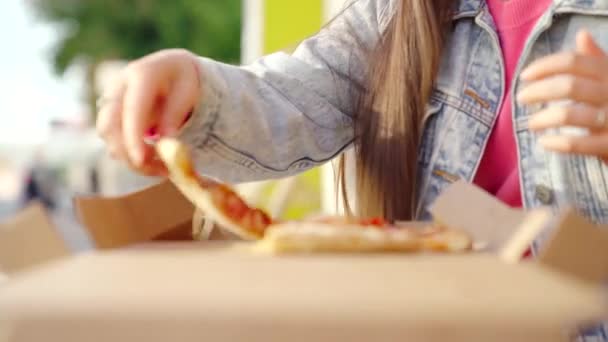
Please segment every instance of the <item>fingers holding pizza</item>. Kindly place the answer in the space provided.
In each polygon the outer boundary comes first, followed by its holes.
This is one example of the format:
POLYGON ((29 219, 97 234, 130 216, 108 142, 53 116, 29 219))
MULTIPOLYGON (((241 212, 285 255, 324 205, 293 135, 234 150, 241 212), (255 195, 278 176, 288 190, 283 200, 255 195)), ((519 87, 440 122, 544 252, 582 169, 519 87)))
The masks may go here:
POLYGON ((245 240, 260 241, 255 245, 261 250, 276 253, 327 252, 399 252, 403 253, 430 252, 458 253, 472 250, 472 238, 465 232, 431 224, 423 228, 401 227, 389 224, 380 218, 364 219, 355 219, 344 217, 327 217, 310 220, 283 222, 275 221, 261 209, 251 207, 230 187, 201 176, 194 169, 188 148, 175 139, 161 139, 156 146, 157 152, 169 171, 169 177, 178 189, 200 210, 210 219, 232 233, 245 240))

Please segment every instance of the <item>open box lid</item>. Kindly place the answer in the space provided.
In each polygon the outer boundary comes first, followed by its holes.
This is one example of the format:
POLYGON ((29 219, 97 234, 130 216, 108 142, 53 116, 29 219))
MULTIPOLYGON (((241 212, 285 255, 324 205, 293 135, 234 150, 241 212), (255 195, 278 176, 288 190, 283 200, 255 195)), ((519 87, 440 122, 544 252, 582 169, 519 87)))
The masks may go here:
POLYGON ((600 226, 591 223, 572 209, 567 209, 555 215, 549 208, 542 208, 526 211, 510 208, 483 190, 460 180, 448 187, 438 198, 430 209, 433 216, 439 223, 447 223, 450 227, 464 229, 472 235, 475 241, 483 243, 486 250, 497 254, 502 261, 509 263, 519 262, 524 253, 541 233, 550 233, 550 239, 540 248, 538 259, 540 263, 580 279, 596 284, 608 280, 608 226, 600 226))
MULTIPOLYGON (((556 216, 548 207, 527 211, 510 208, 480 188, 460 180, 451 185, 440 194, 430 209, 435 220, 451 227, 465 230, 471 234, 476 242, 482 244, 483 249, 496 254, 505 262, 518 262, 523 254, 541 232, 549 230, 555 237, 541 249, 539 260, 545 264, 568 272, 577 277, 595 282, 608 278, 608 228, 603 229, 588 222, 570 209, 556 216)), ((125 196, 112 198, 96 197, 76 198, 75 203, 81 220, 92 236, 98 248, 104 249, 121 247, 165 237, 181 237, 192 234, 194 207, 168 180, 155 186, 125 196)), ((202 219, 194 217, 195 222, 202 219)))
POLYGON ((63 257, 71 253, 67 245, 55 228, 44 207, 39 202, 34 202, 8 220, 0 223, 0 272, 9 273, 13 273, 41 263, 63 257))
POLYGON ((602 284, 608 284, 608 226, 600 227, 590 223, 572 210, 568 210, 557 218, 555 231, 548 242, 539 255, 539 261, 547 266, 591 283, 602 284))
MULTIPOLYGON (((168 181, 128 195, 113 198, 95 197, 97 196, 75 198, 75 207, 88 233, 97 247, 102 249, 123 247, 135 243, 150 241, 177 241, 192 240, 192 219, 193 207, 168 181)), ((46 208, 37 202, 33 202, 8 220, 0 222, 0 272, 11 275, 52 260, 73 254, 74 250, 69 243, 71 237, 63 229, 61 221, 51 220, 46 208)))
POLYGON ((194 207, 170 182, 166 181, 153 186, 124 196, 112 197, 93 196, 83 197, 77 197, 74 201, 76 210, 80 220, 91 236, 97 248, 104 249, 124 247, 132 244, 155 240, 182 240, 192 238, 192 219, 194 212, 194 207))

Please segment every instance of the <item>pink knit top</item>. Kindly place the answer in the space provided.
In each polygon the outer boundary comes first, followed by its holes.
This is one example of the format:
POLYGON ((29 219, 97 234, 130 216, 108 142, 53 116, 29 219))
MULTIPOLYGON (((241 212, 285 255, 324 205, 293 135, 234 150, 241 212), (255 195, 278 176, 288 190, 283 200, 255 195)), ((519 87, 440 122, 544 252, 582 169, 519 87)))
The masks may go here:
POLYGON ((512 121, 512 101, 513 95, 510 91, 513 77, 521 54, 529 35, 537 21, 550 6, 552 0, 486 0, 498 31, 505 65, 505 84, 507 91, 499 111, 496 123, 490 137, 475 178, 474 183, 488 191, 507 204, 513 207, 522 207, 522 202, 519 178, 518 159, 512 121))

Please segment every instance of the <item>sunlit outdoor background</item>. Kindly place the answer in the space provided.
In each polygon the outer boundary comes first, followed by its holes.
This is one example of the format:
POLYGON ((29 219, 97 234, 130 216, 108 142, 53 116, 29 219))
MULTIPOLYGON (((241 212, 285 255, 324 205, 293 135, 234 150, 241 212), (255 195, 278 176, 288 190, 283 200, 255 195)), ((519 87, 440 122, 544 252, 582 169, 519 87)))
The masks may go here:
MULTIPOLYGON (((95 135, 95 101, 101 92, 127 62, 163 48, 186 48, 198 54, 235 64, 247 63, 267 53, 291 49, 300 41, 316 31, 343 6, 344 0, 103 0, 13 0, 3 2, 0 14, 0 36, 3 44, 0 65, 2 79, 0 89, 0 220, 9 217, 33 200, 41 201, 66 230, 77 226, 71 205, 73 194, 116 195, 135 190, 158 181, 136 175, 107 156, 102 141, 95 135)), ((243 185, 240 189, 249 199, 283 217, 300 217, 335 207, 332 167, 309 171, 293 179, 276 182, 243 185)), ((68 238, 78 239, 77 234, 67 231, 68 238)))

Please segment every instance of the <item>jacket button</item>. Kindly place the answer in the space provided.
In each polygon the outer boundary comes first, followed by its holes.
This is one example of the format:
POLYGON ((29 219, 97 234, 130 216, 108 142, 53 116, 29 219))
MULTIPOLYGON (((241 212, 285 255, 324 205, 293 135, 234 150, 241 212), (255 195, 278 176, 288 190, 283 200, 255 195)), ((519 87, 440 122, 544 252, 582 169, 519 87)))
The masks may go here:
POLYGON ((552 189, 544 185, 538 185, 535 190, 535 194, 536 198, 541 204, 545 205, 549 205, 553 203, 554 198, 554 194, 552 189))

